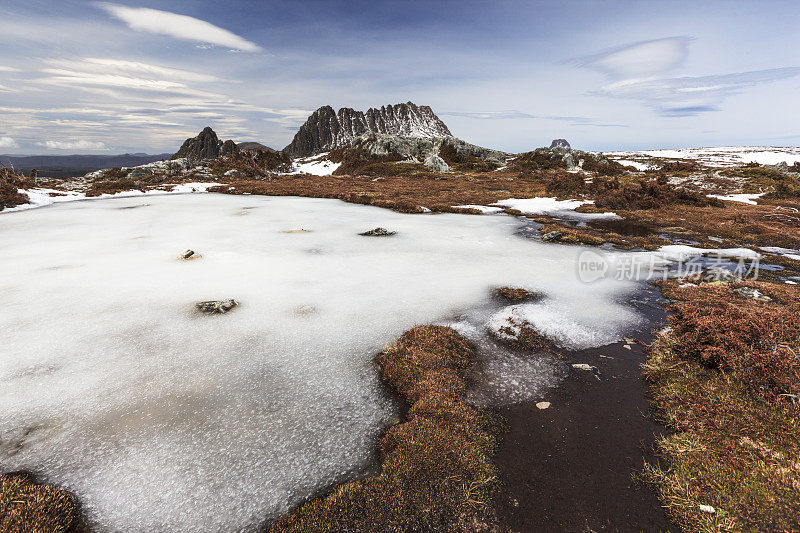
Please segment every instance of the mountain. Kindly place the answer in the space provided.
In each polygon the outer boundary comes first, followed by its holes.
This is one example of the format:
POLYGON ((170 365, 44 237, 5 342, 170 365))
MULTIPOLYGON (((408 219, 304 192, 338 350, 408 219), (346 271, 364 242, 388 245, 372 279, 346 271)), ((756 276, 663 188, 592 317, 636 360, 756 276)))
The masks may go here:
POLYGON ((272 148, 257 142, 251 142, 243 142, 237 143, 238 150, 241 152, 256 152, 254 153, 263 152, 278 153, 278 151, 272 148))
POLYGON ((36 155, 28 156, 0 155, 0 166, 13 167, 26 173, 33 168, 37 169, 38 176, 49 177, 64 177, 81 176, 89 172, 105 168, 120 167, 133 167, 169 158, 171 154, 157 154, 153 155, 138 153, 133 154, 105 155, 36 155))
POLYGON ((239 152, 235 142, 231 140, 221 141, 211 127, 207 127, 202 130, 198 136, 186 139, 179 150, 170 159, 186 158, 191 162, 198 162, 204 160, 209 160, 239 152))
POLYGON ((386 134, 419 138, 451 136, 449 129, 433 112, 429 106, 418 106, 411 102, 384 106, 379 109, 372 108, 365 112, 354 110, 350 108, 343 108, 336 112, 329 106, 320 107, 307 120, 284 151, 293 157, 303 157, 350 145, 357 136, 364 134, 386 134))

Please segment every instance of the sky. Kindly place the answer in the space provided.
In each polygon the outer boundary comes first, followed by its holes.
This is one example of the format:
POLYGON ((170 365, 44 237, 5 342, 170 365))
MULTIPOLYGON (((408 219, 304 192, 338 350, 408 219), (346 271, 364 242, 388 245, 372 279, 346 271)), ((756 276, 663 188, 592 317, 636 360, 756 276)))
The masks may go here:
POLYGON ((511 1, 382 1, 150 0, 103 2, 76 0, 0 0, 0 154, 175 152, 183 140, 210 124, 222 139, 257 141, 282 149, 312 111, 323 105, 361 109, 409 101, 431 107, 456 136, 474 144, 520 153, 565 137, 576 149, 609 150, 739 145, 797 146, 800 142, 800 1, 511 1))

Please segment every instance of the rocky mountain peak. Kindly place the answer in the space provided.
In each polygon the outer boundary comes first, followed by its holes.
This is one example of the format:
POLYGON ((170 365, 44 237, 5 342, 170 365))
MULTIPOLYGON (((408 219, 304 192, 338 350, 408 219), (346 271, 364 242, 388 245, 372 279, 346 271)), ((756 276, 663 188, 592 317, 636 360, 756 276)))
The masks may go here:
POLYGON ((570 150, 571 148, 570 144, 569 143, 566 139, 554 139, 551 143, 550 148, 553 149, 559 149, 570 150))
POLYGON ((293 157, 303 157, 350 145, 355 138, 363 134, 385 134, 423 138, 451 136, 450 132, 446 125, 437 117, 429 106, 418 106, 411 102, 372 108, 365 112, 347 108, 340 108, 337 113, 331 106, 323 106, 316 110, 307 120, 284 151, 293 157))
POLYGON ((186 158, 191 162, 197 162, 205 160, 215 159, 221 156, 227 156, 238 152, 237 145, 231 140, 222 142, 211 127, 207 126, 195 137, 186 139, 179 150, 170 159, 186 158))

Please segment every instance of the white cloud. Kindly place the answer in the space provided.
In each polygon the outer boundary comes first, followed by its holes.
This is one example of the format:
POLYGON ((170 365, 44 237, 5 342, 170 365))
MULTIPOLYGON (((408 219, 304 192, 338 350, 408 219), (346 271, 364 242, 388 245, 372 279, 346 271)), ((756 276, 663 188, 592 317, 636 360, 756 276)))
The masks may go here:
POLYGON ((688 44, 692 39, 685 36, 679 36, 639 42, 603 51, 597 54, 578 59, 577 63, 581 66, 597 70, 617 79, 639 78, 667 72, 683 64, 688 55, 688 44))
POLYGON ((137 8, 102 2, 95 4, 114 17, 124 22, 133 30, 165 35, 185 40, 222 46, 233 49, 251 52, 257 52, 263 50, 258 45, 239 36, 229 31, 197 18, 165 11, 147 8, 137 8))
POLYGON ((50 140, 43 143, 37 143, 37 145, 46 147, 47 149, 56 150, 85 150, 100 151, 111 150, 105 143, 97 141, 80 140, 76 141, 50 141, 50 140))
POLYGON ((18 146, 17 142, 13 138, 5 136, 1 137, 0 138, 0 148, 17 148, 18 146))
POLYGON ((596 95, 639 100, 648 104, 664 116, 687 116, 696 115, 703 112, 719 110, 719 106, 726 97, 740 92, 750 86, 800 76, 800 67, 780 68, 720 75, 638 80, 626 80, 610 84, 595 92, 596 95))
POLYGON ((13 67, 12 67, 0 65, 0 72, 18 72, 21 70, 13 67))

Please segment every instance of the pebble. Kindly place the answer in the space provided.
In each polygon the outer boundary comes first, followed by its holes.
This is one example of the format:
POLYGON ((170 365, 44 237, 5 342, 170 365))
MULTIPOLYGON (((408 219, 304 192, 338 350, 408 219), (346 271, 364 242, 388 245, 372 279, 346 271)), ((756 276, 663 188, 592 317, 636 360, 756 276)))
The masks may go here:
POLYGON ((536 403, 536 407, 541 410, 548 409, 551 405, 551 403, 550 402, 542 401, 544 402, 540 402, 536 403))

